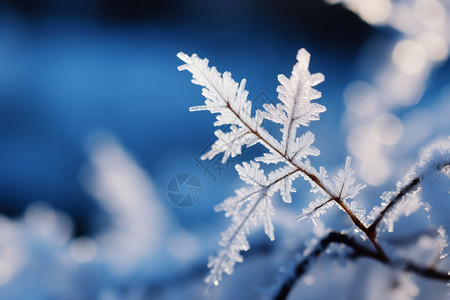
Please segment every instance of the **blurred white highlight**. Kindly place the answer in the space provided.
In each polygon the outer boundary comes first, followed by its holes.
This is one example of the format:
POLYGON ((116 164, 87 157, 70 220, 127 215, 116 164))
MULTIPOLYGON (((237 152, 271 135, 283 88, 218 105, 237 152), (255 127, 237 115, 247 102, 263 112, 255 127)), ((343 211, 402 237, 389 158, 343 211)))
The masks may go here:
POLYGON ((389 0, 360 0, 355 2, 357 6, 357 10, 361 18, 368 23, 373 24, 381 24, 385 22, 388 18, 390 14, 391 10, 391 4, 389 0))
MULTIPOLYGON (((411 124, 411 120, 416 118, 405 119, 405 124, 393 115, 401 109, 418 103, 427 87, 427 82, 432 70, 445 62, 449 55, 450 43, 450 2, 435 0, 388 0, 384 1, 354 0, 326 0, 332 4, 341 3, 356 14, 363 20, 372 25, 387 25, 401 34, 397 36, 392 36, 391 41, 381 44, 375 40, 368 44, 367 50, 361 60, 361 66, 367 73, 367 66, 372 66, 372 78, 368 83, 358 82, 351 83, 345 90, 344 97, 347 108, 343 122, 349 130, 347 144, 349 151, 357 158, 356 163, 358 172, 368 184, 378 185, 387 180, 392 172, 400 172, 400 168, 394 170, 390 167, 395 159, 397 165, 409 165, 405 155, 405 147, 420 144, 431 132, 432 128, 442 128, 435 123, 445 123, 446 116, 429 121, 419 120, 420 122, 411 124), (373 162, 379 160, 378 164, 373 162)), ((437 113, 445 115, 445 107, 437 113)))
POLYGON ((347 138, 347 146, 350 151, 353 155, 359 159, 364 159, 368 157, 372 157, 378 154, 380 150, 380 144, 370 133, 372 129, 368 126, 360 126, 353 129, 349 134, 347 138))
POLYGON ((362 19, 366 22, 370 24, 381 24, 387 21, 392 9, 392 5, 390 0, 327 0, 325 1, 331 4, 336 4, 342 2, 344 2, 347 7, 358 15, 362 19))
POLYGON ((393 61, 400 71, 408 75, 412 75, 420 73, 424 70, 427 62, 427 58, 426 53, 423 47, 417 43, 411 40, 405 40, 398 42, 393 51, 392 56, 393 61))
POLYGON ((171 234, 167 247, 172 256, 181 261, 185 261, 186 262, 191 260, 197 256, 200 249, 200 245, 196 237, 190 233, 183 230, 181 230, 171 234))
POLYGON ((134 160, 110 134, 103 132, 99 132, 92 135, 88 143, 88 150, 91 163, 91 169, 85 172, 83 178, 86 188, 110 214, 113 224, 111 229, 97 238, 99 249, 107 260, 112 260, 117 272, 122 273, 130 270, 143 259, 153 255, 162 248, 164 238, 168 230, 168 215, 164 207, 158 201, 153 188, 153 183, 147 174, 137 164, 134 160))
POLYGON ((375 155, 365 159, 361 161, 360 170, 360 175, 365 182, 371 185, 376 186, 381 185, 386 182, 391 174, 392 170, 390 163, 384 156, 379 155, 375 155))
POLYGON ((418 37, 418 42, 425 50, 429 58, 437 62, 447 59, 448 55, 448 47, 445 41, 441 36, 437 34, 432 32, 428 32, 423 34, 418 37))
POLYGON ((354 114, 361 116, 365 116, 373 114, 376 110, 378 100, 379 101, 377 93, 373 86, 365 82, 361 81, 356 81, 349 84, 346 88, 344 92, 344 100, 348 109, 354 114))
POLYGON ((389 146, 394 145, 398 142, 403 132, 403 126, 401 121, 395 116, 391 114, 386 113, 376 117, 374 122, 372 125, 372 133, 375 138, 380 142, 384 144, 389 146))
POLYGON ((0 286, 8 284, 21 269, 26 262, 26 256, 21 249, 14 240, 18 237, 19 231, 13 222, 9 221, 6 217, 0 215, 0 286))
POLYGON ((418 0, 414 6, 414 11, 416 18, 428 28, 434 30, 439 29, 444 26, 446 17, 444 8, 439 1, 433 0, 418 0))
POLYGON ((85 263, 91 261, 95 256, 97 252, 97 246, 94 240, 91 238, 85 236, 74 239, 71 243, 70 248, 70 252, 74 260, 81 263, 85 263))
POLYGON ((25 212, 24 219, 25 223, 30 229, 41 237, 57 246, 63 246, 71 237, 73 228, 73 224, 70 217, 60 212, 57 212, 44 203, 39 202, 30 205, 25 212))

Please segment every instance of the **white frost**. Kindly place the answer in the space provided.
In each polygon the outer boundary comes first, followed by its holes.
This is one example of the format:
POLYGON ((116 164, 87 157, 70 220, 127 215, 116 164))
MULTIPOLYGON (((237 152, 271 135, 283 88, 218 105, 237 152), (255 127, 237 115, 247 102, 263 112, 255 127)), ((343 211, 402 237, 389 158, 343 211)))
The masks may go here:
POLYGON ((203 94, 206 98, 205 105, 192 107, 191 111, 206 110, 218 115, 214 126, 229 125, 228 131, 219 130, 215 132, 217 139, 211 148, 201 159, 211 159, 223 152, 222 162, 226 162, 228 158, 241 154, 241 149, 259 143, 267 148, 267 152, 253 161, 235 166, 239 176, 247 185, 236 191, 236 195, 227 199, 215 207, 216 211, 224 211, 226 217, 231 218, 231 225, 223 234, 219 244, 221 248, 216 255, 209 258, 210 273, 204 280, 210 285, 217 285, 222 279, 223 273, 232 274, 235 263, 244 260, 239 252, 248 250, 250 246, 247 239, 251 227, 262 225, 267 236, 273 241, 274 237, 272 196, 278 191, 285 203, 292 202, 291 193, 296 192, 292 185, 294 180, 300 176, 311 183, 313 193, 320 191, 320 196, 303 211, 303 216, 311 217, 314 223, 318 224, 318 217, 338 198, 360 217, 364 217, 353 202, 347 203, 349 199, 354 198, 365 185, 355 185, 354 172, 350 167, 351 158, 347 158, 345 169, 340 171, 333 179, 333 183, 327 180, 326 170, 321 166, 319 173, 309 162, 308 156, 319 156, 320 151, 312 145, 316 137, 309 130, 299 135, 298 130, 301 126, 308 126, 311 121, 319 120, 319 115, 327 109, 322 105, 311 101, 321 98, 321 93, 313 87, 325 80, 321 73, 311 74, 309 69, 310 54, 304 49, 299 49, 297 56, 297 62, 294 66, 290 78, 283 75, 277 76, 280 83, 277 89, 278 97, 281 102, 275 105, 263 104, 263 110, 258 110, 252 115, 252 102, 247 99, 248 93, 245 89, 245 78, 239 84, 232 79, 229 72, 219 73, 215 67, 209 67, 207 59, 201 59, 195 54, 189 56, 180 52, 177 56, 185 62, 178 70, 189 70, 193 75, 192 83, 203 86, 203 94), (264 119, 281 124, 282 137, 279 141, 262 127, 264 119), (277 165, 276 169, 267 174, 258 162, 277 165))

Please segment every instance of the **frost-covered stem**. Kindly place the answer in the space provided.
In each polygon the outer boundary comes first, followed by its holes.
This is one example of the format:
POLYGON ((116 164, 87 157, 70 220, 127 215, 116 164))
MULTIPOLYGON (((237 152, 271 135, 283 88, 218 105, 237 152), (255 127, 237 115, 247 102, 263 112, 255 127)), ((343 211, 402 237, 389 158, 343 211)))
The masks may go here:
MULTIPOLYGON (((422 175, 414 178, 397 193, 397 194, 388 204, 378 215, 375 220, 368 228, 368 229, 375 238, 377 234, 376 229, 378 225, 389 211, 408 193, 417 187, 420 183, 422 175)), ((439 170, 446 167, 450 166, 450 162, 444 162, 436 165, 436 169, 439 170)))
POLYGON ((388 204, 379 214, 375 220, 368 228, 371 233, 372 233, 375 237, 377 233, 376 228, 378 225, 383 219, 387 212, 391 209, 402 199, 404 195, 408 193, 415 188, 420 182, 420 181, 419 177, 416 177, 407 185, 398 192, 398 193, 388 204))
MULTIPOLYGON (((287 153, 289 148, 289 144, 291 140, 291 136, 294 130, 294 135, 296 130, 295 127, 296 126, 293 126, 294 121, 293 114, 290 114, 289 117, 289 122, 288 126, 285 127, 285 131, 283 135, 286 136, 285 142, 286 141, 284 152, 284 156, 287 156, 287 153)), ((300 89, 301 85, 300 84, 298 89, 297 87, 296 94, 293 98, 296 99, 298 98, 298 94, 300 93, 300 89)), ((294 106, 293 111, 296 111, 299 101, 294 102, 294 106)))
POLYGON ((405 261, 404 267, 404 271, 408 271, 421 275, 421 276, 433 279, 445 281, 447 282, 450 281, 450 275, 447 273, 442 272, 438 271, 434 268, 430 267, 426 267, 420 266, 414 263, 409 261, 405 261))
MULTIPOLYGON (((253 212, 260 203, 263 198, 264 197, 260 197, 255 203, 248 214, 245 217, 240 223, 232 236, 224 247, 227 250, 234 241, 241 229, 248 220, 248 219, 252 214, 253 212)), ((211 292, 211 287, 214 285, 218 285, 213 282, 212 282, 208 284, 207 295, 211 292)), ((224 263, 225 255, 220 258, 219 264, 218 262, 219 270, 222 265, 224 263)), ((263 190, 258 191, 262 193, 263 190)))
MULTIPOLYGON (((262 195, 255 203, 248 213, 247 213, 245 217, 239 224, 236 230, 234 230, 234 233, 230 238, 225 246, 223 246, 224 249, 228 249, 232 244, 236 238, 238 234, 254 211, 260 203, 261 201, 264 197, 262 195)), ((265 186, 261 186, 261 190, 256 191, 255 193, 260 193, 264 194, 272 186, 276 184, 280 181, 299 171, 295 170, 294 170, 265 186)), ((221 256, 219 263, 218 261, 218 266, 222 266, 224 262, 225 256, 221 256)), ((211 290, 211 288, 214 283, 215 282, 211 282, 208 286, 207 293, 208 294, 211 290)), ((253 195, 254 193, 250 194, 253 195)))
POLYGON ((282 151, 273 145, 262 136, 258 131, 259 130, 253 128, 243 120, 240 116, 231 106, 227 101, 226 103, 227 107, 240 121, 243 126, 244 126, 261 141, 263 145, 279 154, 282 157, 298 171, 302 173, 306 176, 326 193, 330 196, 331 199, 335 201, 338 205, 342 207, 349 216, 352 221, 359 229, 365 233, 373 245, 384 260, 388 260, 386 255, 378 243, 375 236, 358 218, 345 204, 340 198, 340 196, 337 196, 327 189, 317 176, 305 170, 297 164, 282 151))
MULTIPOLYGON (((323 238, 315 248, 309 254, 309 255, 299 262, 296 266, 293 274, 286 278, 272 299, 281 300, 286 299, 297 281, 299 279, 307 272, 313 260, 319 257, 322 253, 326 251, 329 245, 333 243, 340 243, 349 246, 353 251, 348 257, 352 259, 360 257, 368 257, 386 264, 392 263, 383 258, 380 253, 369 249, 361 245, 352 238, 350 236, 336 232, 330 232, 327 236, 323 238)), ((410 271, 425 277, 440 280, 446 281, 450 280, 450 276, 449 274, 437 271, 431 268, 419 266, 409 261, 403 261, 401 266, 404 271, 410 271)))
POLYGON ((355 250, 365 254, 364 256, 376 258, 378 253, 367 249, 361 246, 348 236, 337 232, 331 232, 319 242, 319 243, 309 254, 309 255, 299 262, 296 266, 294 272, 290 277, 286 278, 277 292, 272 299, 279 300, 287 299, 287 298, 291 290, 294 286, 297 280, 301 278, 308 270, 310 266, 314 259, 318 258, 327 248, 331 243, 341 243, 346 244, 350 246, 355 250))
POLYGON ((347 206, 339 199, 334 199, 338 205, 340 205, 345 211, 349 216, 353 222, 359 229, 363 231, 372 243, 373 245, 376 249, 383 261, 388 261, 388 259, 386 255, 381 247, 378 243, 376 239, 376 235, 367 228, 347 206))
POLYGON ((261 141, 263 145, 270 150, 274 151, 282 157, 299 171, 304 174, 308 177, 316 184, 334 199, 336 197, 329 191, 328 191, 317 176, 308 172, 293 162, 292 159, 288 158, 286 154, 282 151, 273 145, 268 141, 258 132, 257 128, 255 129, 245 122, 236 111, 232 108, 228 102, 226 103, 227 108, 235 115, 237 119, 239 119, 242 125, 244 126, 261 141))

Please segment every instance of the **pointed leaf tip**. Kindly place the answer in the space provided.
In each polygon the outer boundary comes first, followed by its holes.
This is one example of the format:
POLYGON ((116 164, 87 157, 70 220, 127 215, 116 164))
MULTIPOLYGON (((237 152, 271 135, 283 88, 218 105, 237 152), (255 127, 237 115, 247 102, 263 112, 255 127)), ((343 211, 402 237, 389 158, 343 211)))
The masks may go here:
POLYGON ((306 49, 302 48, 298 51, 296 58, 299 62, 302 62, 302 64, 305 68, 306 69, 308 68, 310 59, 310 54, 306 49))
POLYGON ((177 57, 181 59, 183 58, 181 57, 186 57, 187 55, 183 52, 181 51, 177 53, 177 57))

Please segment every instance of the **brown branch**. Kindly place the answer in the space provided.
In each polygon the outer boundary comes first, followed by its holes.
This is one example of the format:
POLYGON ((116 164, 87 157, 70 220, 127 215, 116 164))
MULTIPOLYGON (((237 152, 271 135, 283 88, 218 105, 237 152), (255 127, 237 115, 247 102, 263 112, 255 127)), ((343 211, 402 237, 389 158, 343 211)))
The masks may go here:
POLYGON ((316 175, 310 173, 297 164, 295 162, 279 149, 266 140, 258 131, 259 130, 253 128, 248 124, 240 117, 239 113, 234 110, 229 103, 229 102, 224 99, 227 107, 235 116, 241 123, 265 145, 270 148, 284 158, 286 162, 290 163, 298 171, 302 173, 306 176, 326 193, 330 196, 331 199, 335 201, 338 205, 342 207, 349 216, 352 221, 361 231, 365 233, 377 251, 383 259, 387 261, 388 259, 386 255, 381 247, 377 242, 375 234, 368 229, 358 218, 345 204, 340 198, 340 194, 339 196, 334 195, 331 191, 328 190, 316 175))
POLYGON ((416 188, 420 181, 419 177, 416 177, 407 185, 401 189, 398 193, 388 204, 379 214, 375 220, 368 228, 371 233, 375 236, 376 236, 377 232, 376 233, 376 228, 378 225, 382 220, 388 211, 392 209, 403 197, 405 195, 415 188, 416 188))
POLYGON ((387 262, 388 260, 387 256, 381 247, 377 242, 375 234, 370 231, 369 230, 351 211, 340 199, 336 200, 335 200, 345 211, 350 217, 355 225, 363 231, 376 249, 383 261, 387 262))
MULTIPOLYGON (((388 212, 397 204, 398 204, 403 197, 417 187, 420 183, 422 175, 421 175, 411 180, 411 182, 402 188, 397 194, 379 214, 375 220, 368 228, 369 231, 375 238, 377 234, 376 228, 388 212)), ((435 166, 438 171, 450 165, 449 162, 444 162, 435 166)))
POLYGON ((383 256, 378 252, 371 250, 355 241, 353 238, 347 235, 336 232, 330 232, 327 236, 323 238, 310 254, 298 263, 295 268, 294 273, 284 281, 273 298, 276 300, 282 300, 286 299, 298 280, 307 272, 314 259, 318 258, 332 243, 338 243, 346 245, 354 251, 349 256, 349 258, 354 259, 361 257, 368 257, 387 265, 394 267, 398 267, 407 272, 412 272, 425 277, 438 280, 446 281, 450 281, 450 275, 431 268, 419 266, 410 261, 404 260, 399 263, 385 260, 383 256))

